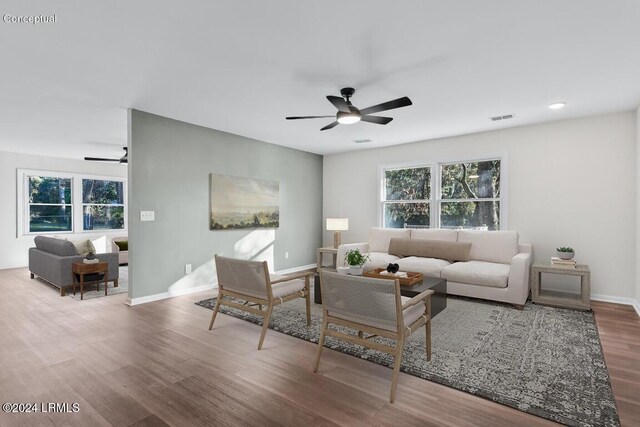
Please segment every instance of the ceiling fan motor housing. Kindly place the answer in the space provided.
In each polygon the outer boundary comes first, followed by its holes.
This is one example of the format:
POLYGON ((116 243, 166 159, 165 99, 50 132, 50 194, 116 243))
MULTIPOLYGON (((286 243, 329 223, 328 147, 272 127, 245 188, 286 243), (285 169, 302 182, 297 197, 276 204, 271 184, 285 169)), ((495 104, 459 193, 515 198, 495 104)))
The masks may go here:
POLYGON ((349 98, 353 96, 355 92, 355 89, 350 87, 345 87, 347 88, 342 88, 340 92, 342 96, 348 99, 349 98))

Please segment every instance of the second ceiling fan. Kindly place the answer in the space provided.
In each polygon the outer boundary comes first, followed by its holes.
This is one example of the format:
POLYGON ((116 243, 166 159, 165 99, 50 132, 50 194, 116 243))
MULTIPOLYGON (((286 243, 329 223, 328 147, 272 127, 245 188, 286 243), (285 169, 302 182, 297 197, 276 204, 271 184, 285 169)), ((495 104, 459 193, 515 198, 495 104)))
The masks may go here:
POLYGON ((322 128, 321 131, 331 129, 340 124, 351 124, 360 121, 385 125, 394 119, 391 117, 371 116, 370 114, 394 109, 412 105, 411 101, 408 97, 404 97, 372 106, 361 110, 352 105, 350 98, 355 94, 355 89, 348 87, 340 90, 342 97, 328 95, 327 98, 338 110, 337 115, 313 116, 290 116, 285 118, 288 120, 320 118, 325 118, 336 117, 335 121, 322 128))

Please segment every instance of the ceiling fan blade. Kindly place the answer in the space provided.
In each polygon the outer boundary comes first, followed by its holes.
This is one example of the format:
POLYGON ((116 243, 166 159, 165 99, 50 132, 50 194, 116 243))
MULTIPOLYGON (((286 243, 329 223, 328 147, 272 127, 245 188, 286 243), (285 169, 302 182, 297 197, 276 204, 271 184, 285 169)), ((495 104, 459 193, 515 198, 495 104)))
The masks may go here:
POLYGON ((359 110, 361 114, 369 114, 399 108, 412 105, 411 100, 407 97, 403 97, 395 100, 390 101, 359 110))
POLYGON ((322 131, 326 130, 331 129, 339 124, 339 122, 337 121, 335 121, 330 124, 322 128, 321 131, 322 131))
POLYGON ((88 157, 84 157, 84 160, 91 161, 112 161, 119 162, 122 160, 120 159, 104 158, 88 157))
POLYGON ((321 118, 326 118, 335 117, 335 115, 326 115, 324 116, 290 116, 285 118, 288 120, 306 119, 321 118))
POLYGON ((348 113, 350 112, 349 106, 346 102, 342 97, 332 96, 327 96, 327 99, 340 111, 348 113))
POLYGON ((366 115, 362 115, 361 117, 361 121, 378 124, 383 125, 388 124, 391 120, 392 122, 393 118, 387 117, 383 117, 366 115))

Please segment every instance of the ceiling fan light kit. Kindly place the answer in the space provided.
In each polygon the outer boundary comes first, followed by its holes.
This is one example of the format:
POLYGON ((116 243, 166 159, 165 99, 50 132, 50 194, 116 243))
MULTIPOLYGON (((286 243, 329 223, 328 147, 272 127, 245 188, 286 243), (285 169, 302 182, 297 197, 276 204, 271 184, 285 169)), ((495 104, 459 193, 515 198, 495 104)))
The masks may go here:
POLYGON ((343 124, 352 124, 360 121, 361 119, 361 114, 358 112, 352 112, 348 113, 340 111, 337 114, 337 119, 338 123, 343 124))
MULTIPOLYGON (((360 110, 351 104, 350 98, 355 94, 355 89, 348 87, 340 90, 342 97, 328 95, 327 98, 338 110, 335 115, 336 120, 325 127, 321 128, 321 131, 331 129, 339 124, 353 124, 362 121, 376 124, 385 125, 394 119, 389 117, 372 116, 371 113, 375 113, 412 105, 411 101, 408 97, 404 97, 376 105, 360 110)), ((319 118, 328 118, 333 116, 288 116, 287 120, 319 118)))

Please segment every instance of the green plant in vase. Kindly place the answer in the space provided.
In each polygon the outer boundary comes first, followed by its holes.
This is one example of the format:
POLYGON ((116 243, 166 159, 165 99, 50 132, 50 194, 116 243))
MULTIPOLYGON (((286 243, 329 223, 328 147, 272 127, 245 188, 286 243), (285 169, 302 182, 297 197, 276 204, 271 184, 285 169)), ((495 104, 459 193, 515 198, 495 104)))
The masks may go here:
POLYGON ((366 262, 370 260, 369 254, 364 254, 358 249, 354 249, 348 251, 345 255, 345 260, 349 267, 349 274, 356 275, 362 275, 363 271, 363 266, 366 262))
POLYGON ((575 255, 575 251, 573 248, 569 247, 561 247, 557 248, 557 254, 559 258, 567 260, 573 259, 575 255))

